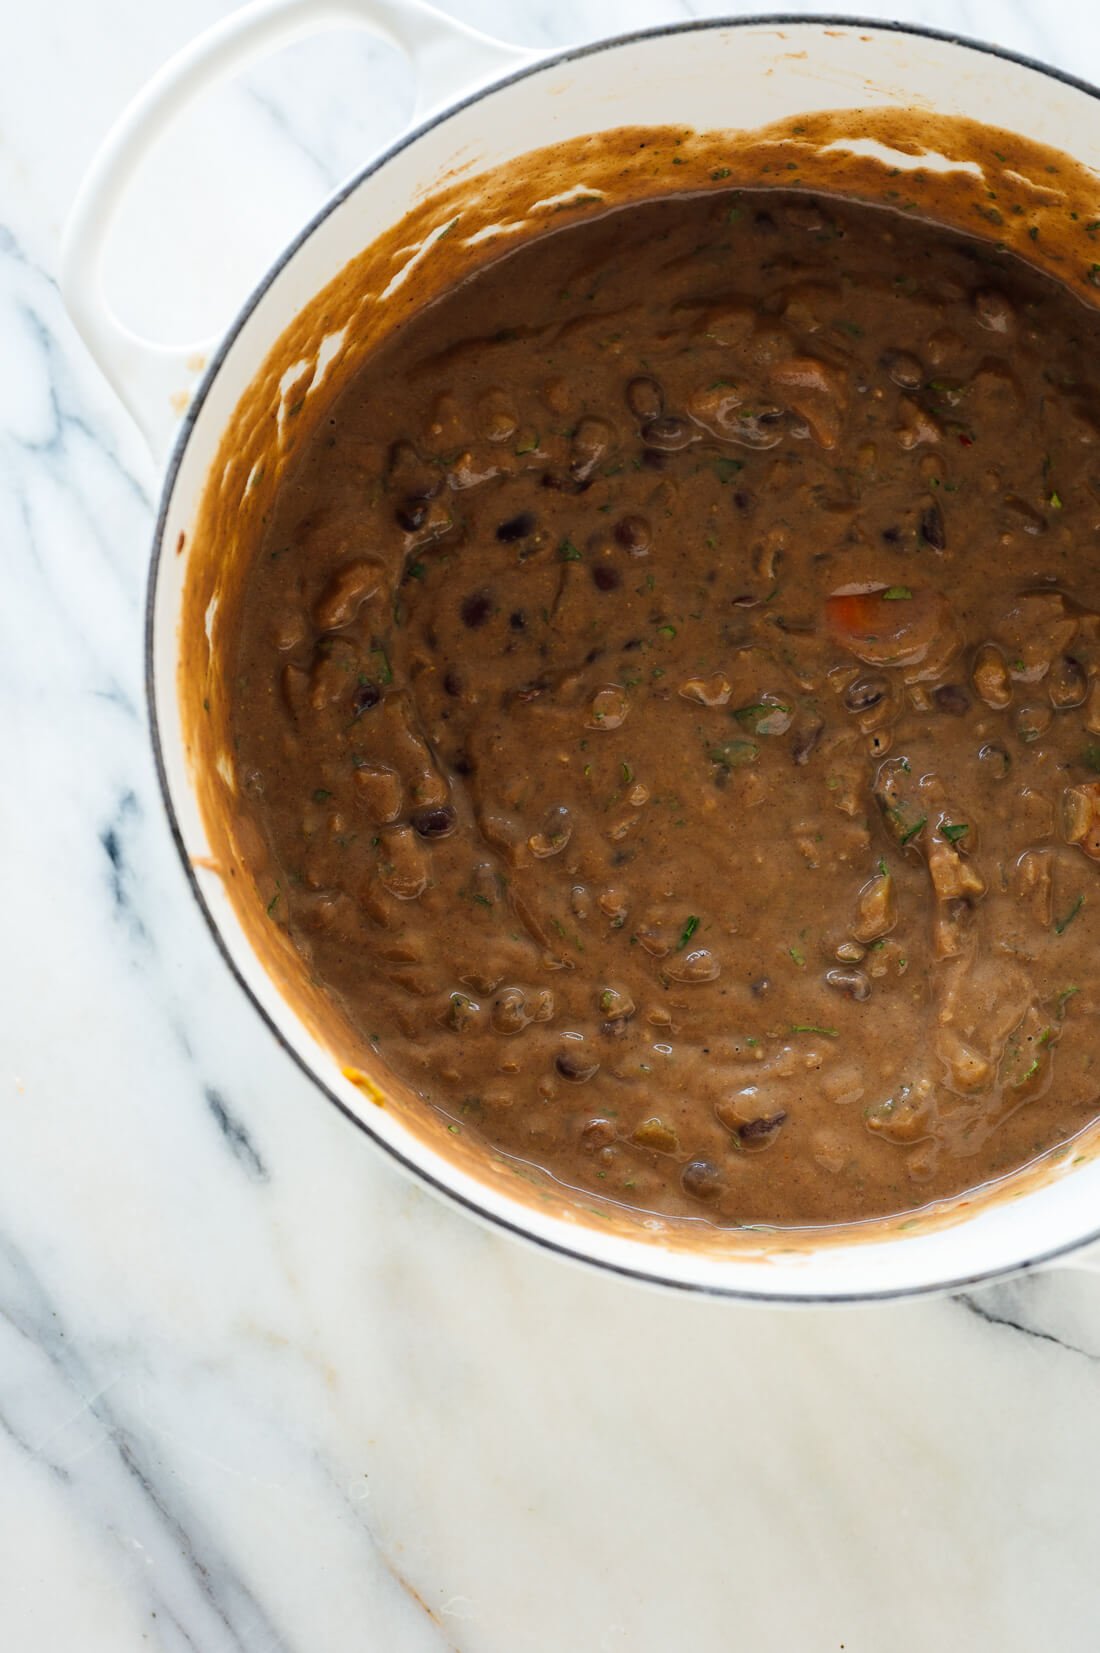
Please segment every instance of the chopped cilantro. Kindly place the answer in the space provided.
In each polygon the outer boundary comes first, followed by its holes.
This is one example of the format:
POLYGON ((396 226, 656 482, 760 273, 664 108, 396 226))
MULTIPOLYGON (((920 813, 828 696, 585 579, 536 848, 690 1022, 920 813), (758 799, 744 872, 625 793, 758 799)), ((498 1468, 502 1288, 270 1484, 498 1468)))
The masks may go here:
POLYGON ((792 1034, 803 1033, 812 1033, 834 1038, 838 1037, 838 1029, 812 1024, 792 1024, 789 1030, 792 1034))
POLYGON ((1084 894, 1080 894, 1063 920, 1056 920, 1053 927, 1056 933, 1061 936, 1079 914, 1085 902, 1084 894))
POLYGON ((776 714, 788 714, 792 711, 789 705, 776 701, 750 704, 733 710, 732 716, 739 721, 752 724, 756 733, 765 733, 769 732, 763 725, 765 721, 776 714))
POLYGON ((969 823, 944 823, 941 828, 942 835, 953 845, 969 832, 969 823))
POLYGON ((583 560, 582 553, 567 536, 559 544, 559 559, 566 562, 579 561, 583 560))
POLYGON ((760 749, 752 742, 747 740, 731 740, 709 749, 710 760, 726 769, 739 767, 756 762, 760 749))
POLYGON ((905 586, 898 585, 889 587, 882 592, 883 600, 894 601, 909 600, 913 597, 911 589, 905 586))
POLYGON ((681 950, 687 946, 698 928, 700 921, 699 916, 691 915, 686 921, 677 944, 677 950, 681 950))

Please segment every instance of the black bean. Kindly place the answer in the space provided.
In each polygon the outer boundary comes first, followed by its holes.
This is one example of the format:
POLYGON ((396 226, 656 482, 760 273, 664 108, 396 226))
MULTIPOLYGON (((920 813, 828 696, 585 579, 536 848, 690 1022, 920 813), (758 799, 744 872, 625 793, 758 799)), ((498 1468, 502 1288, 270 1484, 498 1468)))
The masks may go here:
POLYGON ((792 749, 793 760, 797 766, 804 766, 808 763, 820 740, 824 729, 824 724, 819 722, 796 733, 792 749))
POLYGON ((930 547, 938 551, 946 550, 946 534, 942 512, 938 504, 934 502, 922 512, 919 528, 921 539, 930 547))
POLYGON ((890 545, 895 545, 899 543, 901 538, 901 532, 899 528, 895 526, 891 526, 881 531, 881 537, 884 542, 890 545))
POLYGON ((649 421, 662 416, 664 405, 663 392, 658 382, 651 377, 640 376, 631 380, 626 387, 625 398, 628 406, 639 420, 649 421))
POLYGON ((632 652, 640 650, 644 644, 642 638, 632 638, 623 643, 622 648, 622 652, 632 652))
POLYGON ((442 477, 420 457, 416 450, 410 443, 401 441, 393 444, 389 453, 387 467, 387 485, 394 492, 399 492, 411 501, 432 499, 439 493, 443 485, 442 477))
POLYGON ((1068 655, 1063 655, 1060 660, 1053 662, 1047 681, 1048 694, 1053 706, 1058 710, 1070 709, 1082 704, 1086 697, 1088 688, 1086 672, 1078 660, 1068 655))
POLYGON ((964 716, 970 707, 970 698, 962 688, 956 685, 943 685, 933 690, 933 699, 938 710, 957 716, 964 716))
POLYGON ((978 756, 987 773, 998 779, 1003 778, 1007 775, 1010 767, 1010 758, 1008 754, 1002 747, 988 743, 979 750, 978 756))
POLYGON ((1007 334, 1014 319, 1014 311, 1011 302, 1002 294, 993 290, 982 290, 975 293, 973 300, 976 317, 981 325, 991 331, 1007 334))
POLYGON ((642 435, 648 448, 671 452, 683 449, 693 441, 695 434, 686 420, 673 416, 664 416, 650 420, 643 428, 642 435))
POLYGON ((761 1144, 772 1138, 776 1134, 787 1118, 785 1110, 770 1116, 763 1116, 740 1125, 737 1133, 742 1143, 761 1144))
POLYGON ((642 450, 641 457, 641 466, 646 469, 660 471, 667 467, 669 455, 654 448, 647 447, 642 450))
POLYGON ((545 472, 541 478, 541 486, 547 489, 575 495, 587 491, 592 485, 593 478, 589 477, 564 477, 552 472, 545 472))
POLYGON ((924 370, 919 360, 909 352, 891 350, 884 353, 880 364, 895 384, 902 388, 911 390, 919 388, 924 379, 924 370))
POLYGON ((580 420, 572 433, 570 475, 577 480, 588 479, 608 454, 615 441, 615 433, 605 420, 593 417, 585 417, 580 420))
POLYGON ((777 232, 777 226, 773 217, 769 212, 761 210, 754 213, 753 223, 756 230, 763 233, 771 234, 777 232))
POLYGON ((447 836, 454 831, 457 824, 457 817, 454 808, 448 804, 416 811, 411 818, 413 827, 420 836, 433 839, 447 836))
POLYGON ((844 705, 851 712, 864 712, 880 704, 888 692, 888 686, 884 679, 873 677, 863 677, 858 679, 849 686, 844 695, 844 705))
POLYGON ((615 541, 633 554, 641 554, 650 548, 652 541, 652 533, 649 522, 641 515, 631 514, 620 519, 614 524, 613 533, 615 541))
POLYGON ((871 990, 870 980, 863 971, 857 969, 845 970, 832 969, 825 973, 825 981, 833 989, 858 1002, 863 1002, 869 998, 871 990))
POLYGON ((591 1151, 597 1151, 609 1147, 615 1140, 618 1133, 613 1122, 607 1118, 597 1117, 589 1120, 580 1133, 582 1146, 591 1151))
POLYGON ((752 496, 747 492, 743 490, 737 490, 732 495, 733 501, 738 510, 745 511, 749 509, 752 503, 752 496))
POLYGON ((458 672, 453 668, 448 668, 443 677, 443 686, 448 695, 457 698, 463 693, 463 682, 458 672))
POLYGON ((685 1192, 691 1196, 703 1201, 713 1200, 723 1192, 724 1181, 718 1167, 708 1160, 698 1159, 686 1164, 681 1173, 681 1184, 685 1192))
POLYGON ((528 536, 534 531, 537 519, 531 511, 524 511, 499 524, 496 530, 496 539, 503 543, 512 543, 528 536))
POLYGON ((381 691, 373 681, 367 680, 358 684, 354 692, 352 700, 353 713, 356 718, 376 706, 382 698, 381 691))
POLYGON ((568 1048, 559 1052, 555 1059, 555 1068, 561 1077, 575 1083, 582 1083, 592 1078, 599 1070, 600 1062, 591 1060, 581 1049, 573 1050, 568 1048))
POLYGON ((411 500, 396 508, 395 513, 395 518, 399 526, 407 532, 414 532, 422 527, 427 517, 428 507, 423 501, 411 500))
POLYGON ((1050 523, 1041 511, 1035 511, 1035 507, 1024 499, 1019 498, 1019 494, 1009 494, 1004 502, 1004 511, 1009 519, 1007 526, 1016 527, 1026 534, 1045 534, 1050 527, 1050 523))
POLYGON ((482 627, 495 611, 495 607, 491 595, 483 590, 469 594, 463 601, 460 612, 465 625, 473 630, 482 627))
POLYGON ((509 618, 509 624, 512 630, 517 631, 523 631, 526 627, 526 618, 523 610, 517 610, 512 612, 509 618))
POLYGON ((593 583, 600 592, 607 592, 620 588, 622 581, 620 573, 612 564, 604 562, 592 565, 591 572, 593 583))
POLYGON ((589 650, 585 658, 585 664, 593 664, 602 657, 605 651, 602 646, 596 645, 589 650))
POLYGON ((473 774, 473 764, 466 753, 458 753, 451 762, 451 769, 458 776, 465 778, 473 774))

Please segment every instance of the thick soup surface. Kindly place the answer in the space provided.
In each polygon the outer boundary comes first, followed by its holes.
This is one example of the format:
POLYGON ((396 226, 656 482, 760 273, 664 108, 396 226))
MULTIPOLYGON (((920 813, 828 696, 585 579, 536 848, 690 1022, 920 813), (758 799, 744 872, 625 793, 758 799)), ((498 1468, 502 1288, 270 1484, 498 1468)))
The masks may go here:
POLYGON ((241 795, 280 869, 268 908, 380 1057, 454 1124, 570 1183, 642 1208, 729 1223, 818 1223, 899 1212, 998 1177, 1081 1130, 1096 1115, 1100 821, 1100 394, 1100 318, 1050 279, 984 244, 885 209, 799 194, 745 192, 651 202, 531 240, 401 327, 351 383, 283 487, 245 592, 235 666, 234 730, 241 795))

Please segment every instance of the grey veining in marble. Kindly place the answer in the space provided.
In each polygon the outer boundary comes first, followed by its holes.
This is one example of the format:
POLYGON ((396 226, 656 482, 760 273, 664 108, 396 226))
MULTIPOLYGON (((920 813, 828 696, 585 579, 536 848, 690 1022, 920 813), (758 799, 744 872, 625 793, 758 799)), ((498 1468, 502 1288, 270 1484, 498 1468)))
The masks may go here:
MULTIPOLYGON (((750 1310, 668 1298, 583 1272, 482 1231, 408 1184, 325 1106, 262 1030, 227 979, 184 885, 156 791, 144 720, 141 653, 143 583, 158 470, 69 327, 55 285, 60 225, 88 155, 124 101, 173 49, 228 9, 222 0, 152 7, 128 0, 7 8, 0 88, 0 726, 4 730, 0 1161, 0 1642, 13 1653, 274 1653, 836 1653, 1092 1653, 1100 1643, 1100 1279, 1065 1271, 1005 1284, 962 1299, 843 1313, 750 1310)), ((217 326, 295 225, 409 113, 412 85, 397 57, 356 34, 295 47, 220 94, 154 159, 121 229, 109 276, 121 312, 160 335, 186 337, 217 326)), ((1100 16, 1066 3, 925 0, 906 13, 1100 77, 1100 16)), ((452 9, 489 32, 542 47, 720 9, 694 0, 565 0, 558 6, 452 0, 452 9)))

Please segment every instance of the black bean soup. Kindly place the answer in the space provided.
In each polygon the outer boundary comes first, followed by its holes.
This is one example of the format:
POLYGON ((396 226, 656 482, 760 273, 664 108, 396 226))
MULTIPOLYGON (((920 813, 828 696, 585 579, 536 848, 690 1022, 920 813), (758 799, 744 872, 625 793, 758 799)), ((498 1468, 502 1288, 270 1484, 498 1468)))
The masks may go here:
POLYGON ((248 581, 236 647, 233 730, 242 803, 275 858, 269 911, 382 1059, 458 1130, 631 1207, 728 1223, 823 1223, 901 1212, 998 1177, 1073 1136, 1100 1113, 1097 1048, 1100 815, 1100 318, 1052 279, 983 243, 883 208, 798 193, 745 191, 655 200, 529 240, 403 324, 367 361, 284 484, 248 581))

